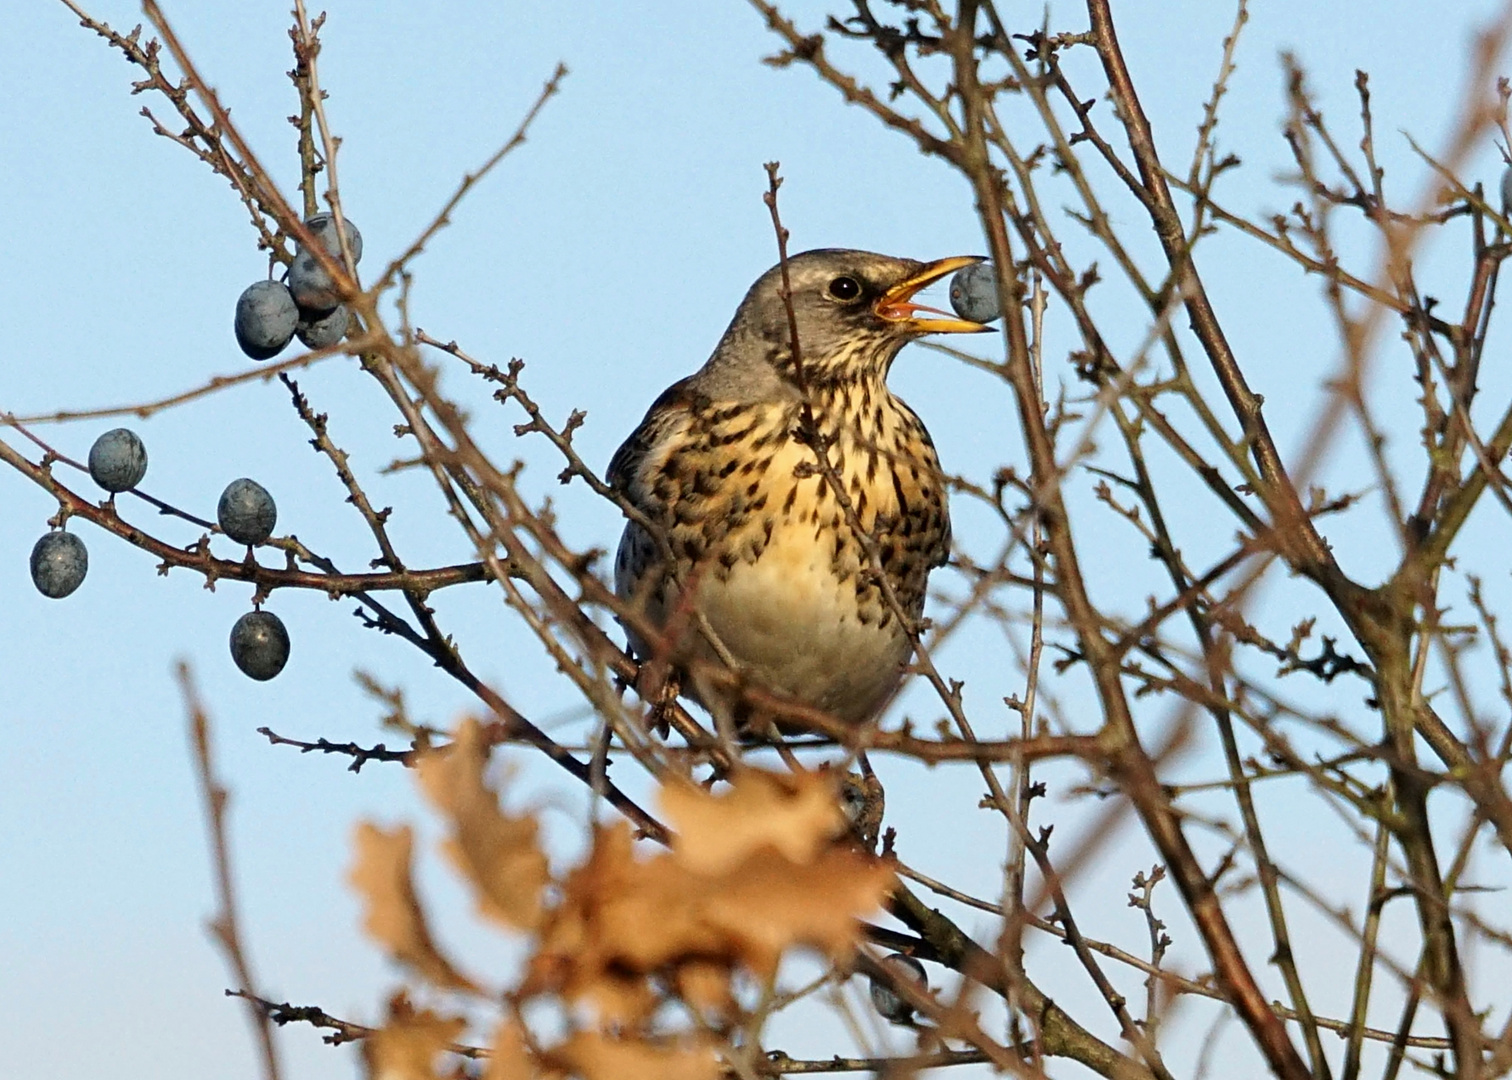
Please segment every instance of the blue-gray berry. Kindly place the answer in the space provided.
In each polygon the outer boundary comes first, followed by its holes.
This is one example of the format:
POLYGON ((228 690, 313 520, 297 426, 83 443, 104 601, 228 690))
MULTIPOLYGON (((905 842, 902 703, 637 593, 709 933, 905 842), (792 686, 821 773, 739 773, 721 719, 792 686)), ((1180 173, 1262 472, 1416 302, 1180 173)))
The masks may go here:
POLYGON ((290 640, 285 626, 277 616, 267 611, 255 610, 242 615, 233 626, 230 636, 230 651, 236 666, 247 676, 260 681, 272 679, 282 671, 290 655, 290 640))
MULTIPOLYGON (((305 246, 298 245, 288 274, 288 285, 299 307, 316 312, 324 312, 336 307, 341 298, 333 278, 305 246)), ((334 215, 323 213, 313 216, 304 223, 337 262, 341 261, 341 251, 334 215)), ((351 220, 346 220, 344 230, 354 263, 360 260, 362 248, 361 234, 351 220)))
POLYGON ((995 267, 990 263, 978 263, 963 268, 952 277, 949 287, 949 299, 954 310, 961 318, 981 323, 990 323, 1001 316, 995 267))
POLYGON ((101 488, 113 493, 127 491, 137 486, 145 476, 148 460, 144 444, 134 432, 125 428, 117 428, 106 432, 97 438, 89 451, 88 464, 90 475, 101 488))
POLYGON ((283 283, 264 279, 248 287, 237 300, 235 316, 235 333, 238 344, 249 357, 258 360, 271 358, 284 349, 293 338, 299 319, 299 312, 293 296, 283 283))
MULTIPOLYGON (((341 256, 334 213, 320 212, 305 220, 304 224, 309 231, 315 235, 331 254, 339 260, 341 256)), ((361 262, 363 243, 361 233, 350 219, 344 219, 345 233, 354 263, 361 262)))
POLYGON ((249 478, 240 478, 230 483, 222 493, 217 508, 217 518, 222 531, 233 541, 251 546, 259 545, 271 535, 277 520, 276 505, 271 495, 259 484, 249 478))
MULTIPOLYGON (((881 1016, 893 1023, 902 1025, 911 1023, 914 1015, 914 1008, 890 987, 873 977, 870 981, 869 991, 873 1006, 881 1016)), ((923 965, 914 957, 899 953, 895 953, 883 958, 882 963, 892 970, 900 981, 912 982, 921 989, 928 989, 928 979, 923 965)))
POLYGON ((288 276, 288 286, 299 306, 309 310, 323 311, 333 309, 340 301, 340 295, 336 288, 334 279, 307 250, 300 248, 295 254, 288 276))
POLYGON ((68 596, 78 588, 87 574, 88 558, 86 546, 76 535, 62 531, 53 531, 42 536, 34 546, 30 558, 30 572, 36 588, 46 597, 57 599, 68 596))
POLYGON ((324 348, 339 343, 347 334, 350 321, 350 311, 346 305, 340 305, 328 312, 302 311, 300 321, 296 332, 300 342, 310 349, 324 348))

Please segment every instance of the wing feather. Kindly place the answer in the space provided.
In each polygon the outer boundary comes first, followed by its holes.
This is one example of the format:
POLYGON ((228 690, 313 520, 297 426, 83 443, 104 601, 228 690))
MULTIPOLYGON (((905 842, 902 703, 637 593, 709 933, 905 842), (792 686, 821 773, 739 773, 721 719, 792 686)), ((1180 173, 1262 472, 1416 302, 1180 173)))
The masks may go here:
POLYGON ((610 486, 624 494, 633 504, 650 513, 657 509, 650 505, 650 486, 645 475, 648 468, 659 469, 670 451, 669 441, 687 425, 699 395, 692 388, 691 376, 669 386, 651 406, 640 424, 612 456, 606 477, 610 486))

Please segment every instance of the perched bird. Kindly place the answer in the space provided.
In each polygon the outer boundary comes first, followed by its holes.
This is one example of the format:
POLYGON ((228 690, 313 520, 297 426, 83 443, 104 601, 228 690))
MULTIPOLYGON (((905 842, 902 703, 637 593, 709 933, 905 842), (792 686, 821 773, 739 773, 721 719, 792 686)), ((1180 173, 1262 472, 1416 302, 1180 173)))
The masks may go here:
POLYGON ((985 332, 989 328, 911 302, 920 289, 980 259, 962 256, 926 263, 852 250, 820 249, 787 260, 792 312, 784 301, 781 265, 762 275, 750 289, 710 358, 699 371, 667 388, 612 459, 608 479, 657 531, 631 520, 624 530, 616 560, 616 593, 665 635, 658 645, 629 630, 631 648, 643 661, 659 648, 683 675, 682 691, 738 729, 753 723, 740 693, 709 678, 709 664, 728 666, 749 684, 785 695, 854 725, 872 719, 899 683, 911 650, 908 632, 889 605, 854 525, 819 466, 810 432, 817 429, 858 524, 877 544, 880 568, 910 622, 923 613, 928 574, 947 559, 950 537, 946 490, 934 446, 920 418, 885 385, 893 360, 906 343, 929 333, 985 332))

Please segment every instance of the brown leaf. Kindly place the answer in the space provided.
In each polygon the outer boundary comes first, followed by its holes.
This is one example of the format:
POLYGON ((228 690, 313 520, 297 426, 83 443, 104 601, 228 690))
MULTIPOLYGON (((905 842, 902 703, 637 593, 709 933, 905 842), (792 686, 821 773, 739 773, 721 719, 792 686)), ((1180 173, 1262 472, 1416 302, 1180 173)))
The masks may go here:
POLYGON ((519 1026, 510 1018, 500 1022, 494 1033, 491 1050, 480 1080, 532 1080, 536 1073, 519 1026))
POLYGON ((542 891, 549 878, 548 862, 537 841, 538 823, 529 814, 514 818, 501 812, 497 793, 483 781, 488 759, 488 744, 477 722, 469 719, 458 730, 453 743, 446 751, 425 756, 418 765, 419 780, 429 800, 451 820, 452 835, 442 849, 473 886, 480 912, 516 930, 531 931, 539 926, 542 913, 542 891))
POLYGON ((782 952, 796 944, 817 948, 833 959, 842 959, 854 949, 859 937, 858 918, 881 908, 894 881, 893 869, 873 858, 845 849, 831 849, 808 866, 795 866, 771 851, 758 853, 725 879, 700 903, 702 919, 710 926, 718 927, 738 948, 741 961, 765 978, 774 974, 782 952))
POLYGON ((732 1017, 736 1008, 729 971, 717 964, 693 958, 679 965, 675 974, 675 984, 679 997, 702 1016, 715 1022, 732 1017))
POLYGON ((784 950, 807 945, 836 958, 849 954, 858 937, 857 917, 879 908, 894 878, 890 868, 872 857, 846 849, 827 848, 805 864, 795 863, 767 845, 724 874, 692 873, 677 854, 662 854, 643 861, 634 859, 628 827, 621 823, 597 833, 591 857, 564 882, 562 902, 548 916, 537 955, 532 958, 524 989, 527 994, 550 990, 592 1001, 606 1019, 629 1023, 645 1018, 657 1000, 644 977, 654 972, 676 973, 685 965, 699 965, 697 990, 701 1003, 713 1002, 721 992, 714 975, 743 967, 766 979, 773 975, 784 950))
POLYGON ((683 1047, 661 1047, 637 1041, 609 1039, 597 1033, 579 1032, 546 1054, 552 1063, 587 1080, 716 1080, 721 1070, 719 1060, 710 1044, 699 1042, 683 1047))
POLYGON ((818 773, 778 774, 741 768, 730 775, 730 791, 713 794, 685 780, 666 784, 660 792, 659 803, 677 834, 674 849, 683 864, 699 874, 725 873, 762 847, 773 847, 793 863, 808 864, 846 824, 838 803, 834 775, 818 773))
POLYGON ((467 1026, 463 1019, 445 1017, 425 1010, 415 1011, 400 994, 391 1001, 389 1021, 363 1040, 362 1050, 369 1080, 437 1080, 436 1060, 467 1026))
POLYGON ((356 859, 348 879, 365 901, 364 930, 398 960, 435 985, 451 989, 477 991, 476 985, 457 971, 439 951, 431 938, 411 878, 412 831, 405 825, 389 833, 370 823, 360 823, 356 832, 356 859))
POLYGON ((595 832, 593 848, 584 864, 573 871, 563 886, 563 900, 548 914, 535 955, 530 959, 520 992, 526 996, 547 992, 591 1000, 601 1016, 630 1024, 646 1017, 655 1006, 657 998, 638 971, 625 971, 602 943, 603 911, 618 897, 639 886, 640 872, 633 857, 628 826, 621 822, 595 832))

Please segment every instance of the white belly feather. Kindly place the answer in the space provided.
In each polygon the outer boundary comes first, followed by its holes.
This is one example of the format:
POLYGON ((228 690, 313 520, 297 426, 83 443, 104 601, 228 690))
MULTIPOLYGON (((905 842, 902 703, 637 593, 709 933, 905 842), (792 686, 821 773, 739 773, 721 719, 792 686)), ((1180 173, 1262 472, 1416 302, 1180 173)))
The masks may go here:
POLYGON ((812 541, 812 528, 795 523, 776 531, 758 561, 736 565, 725 580, 709 578, 700 583, 698 608, 715 636, 758 683, 813 704, 843 720, 855 722, 869 718, 896 685, 909 652, 908 642, 895 619, 885 628, 862 624, 856 614, 855 581, 840 581, 833 572, 830 550, 812 541))

